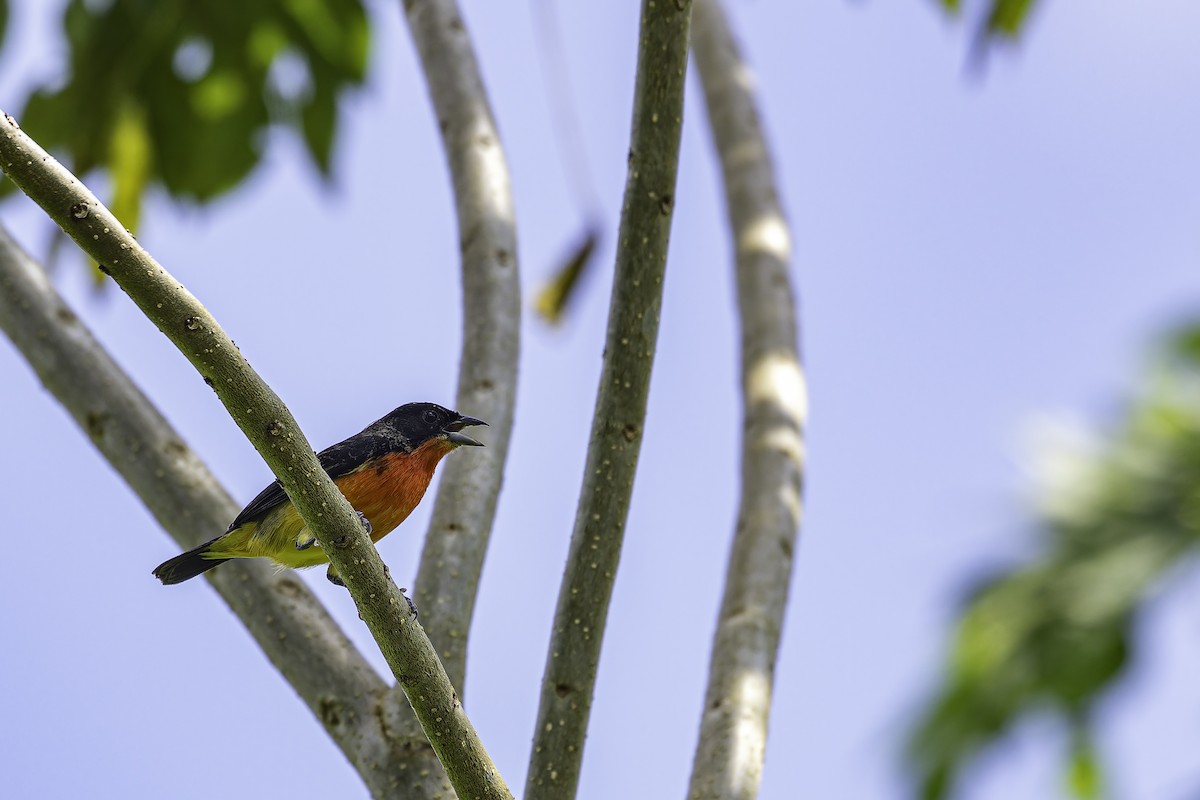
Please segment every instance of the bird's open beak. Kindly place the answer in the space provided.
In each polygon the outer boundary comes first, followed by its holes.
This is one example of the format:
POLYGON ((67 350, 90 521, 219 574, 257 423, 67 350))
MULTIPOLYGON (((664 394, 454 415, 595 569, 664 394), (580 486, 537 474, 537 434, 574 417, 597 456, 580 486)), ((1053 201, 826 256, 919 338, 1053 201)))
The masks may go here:
POLYGON ((443 429, 447 434, 448 441, 457 445, 476 446, 484 446, 482 443, 471 437, 461 433, 462 428, 472 426, 486 426, 489 424, 477 418, 460 415, 458 419, 447 424, 443 429))

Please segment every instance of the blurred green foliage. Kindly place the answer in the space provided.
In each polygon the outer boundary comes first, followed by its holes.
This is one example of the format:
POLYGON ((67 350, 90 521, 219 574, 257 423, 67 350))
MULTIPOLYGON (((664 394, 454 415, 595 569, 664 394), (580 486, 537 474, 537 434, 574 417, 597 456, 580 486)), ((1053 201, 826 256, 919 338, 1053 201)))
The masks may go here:
POLYGON ((31 136, 82 176, 103 168, 111 179, 111 209, 130 229, 136 228, 144 191, 158 183, 174 198, 205 202, 234 187, 249 175, 262 158, 268 127, 277 124, 298 131, 321 174, 329 175, 338 117, 338 96, 364 80, 370 28, 361 0, 241 0, 236 5, 178 0, 69 0, 62 25, 69 47, 69 63, 62 81, 35 88, 17 118, 31 136))
MULTIPOLYGON (((1024 26, 1028 21, 1036 0, 992 0, 979 32, 979 41, 984 42, 993 39, 1016 39, 1022 32, 1024 26)), ((962 0, 936 0, 948 13, 957 14, 962 10, 962 0)))
POLYGON ((561 324, 569 303, 577 296, 583 275, 595 261, 595 253, 604 227, 598 222, 591 222, 585 228, 582 239, 570 252, 565 260, 555 269, 551 279, 536 295, 532 307, 542 319, 552 324, 561 324))
POLYGON ((1022 27, 1027 20, 1034 4, 1034 0, 997 0, 993 3, 987 19, 986 28, 989 35, 1015 38, 1021 31, 1022 27))
POLYGON ((1065 758, 1066 787, 1077 797, 1092 798, 1103 795, 1102 773, 1092 743, 1091 712, 1104 692, 1120 677, 1132 654, 1132 631, 1142 607, 1165 574, 1200 544, 1200 324, 1175 336, 1121 425, 1095 452, 1066 455, 1068 467, 1046 489, 1040 523, 1046 542, 1044 555, 1033 563, 995 575, 972 592, 962 609, 943 681, 909 736, 906 761, 924 799, 951 797, 957 777, 983 749, 999 741, 1021 718, 1048 714, 1063 721, 1071 733, 1072 748, 1065 758))

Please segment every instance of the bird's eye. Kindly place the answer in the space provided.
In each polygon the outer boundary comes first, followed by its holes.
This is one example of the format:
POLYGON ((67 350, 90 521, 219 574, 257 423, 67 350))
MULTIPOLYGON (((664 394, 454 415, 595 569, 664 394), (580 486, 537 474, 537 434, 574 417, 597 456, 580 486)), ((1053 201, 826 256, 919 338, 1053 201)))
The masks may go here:
POLYGON ((430 424, 436 423, 438 418, 436 412, 432 410, 427 410, 423 416, 424 421, 430 424))

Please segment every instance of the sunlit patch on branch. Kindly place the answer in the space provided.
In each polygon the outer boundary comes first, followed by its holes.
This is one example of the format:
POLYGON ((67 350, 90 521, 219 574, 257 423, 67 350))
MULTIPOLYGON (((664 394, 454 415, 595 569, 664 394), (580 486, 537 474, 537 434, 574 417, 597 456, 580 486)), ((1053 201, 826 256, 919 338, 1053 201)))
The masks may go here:
POLYGON ((766 214, 750 222, 739 235, 737 245, 739 252, 746 254, 760 254, 770 256, 785 262, 791 259, 791 237, 785 220, 778 214, 766 214))
POLYGON ((775 407, 802 426, 807 419, 808 405, 806 382, 800 365, 794 354, 789 352, 768 352, 757 358, 749 367, 746 374, 746 401, 748 405, 765 404, 775 407))
POLYGON ((733 707, 738 711, 738 718, 734 720, 730 756, 732 763, 729 771, 730 787, 730 797, 756 797, 759 788, 766 746, 767 728, 766 722, 771 700, 771 682, 761 670, 747 668, 738 675, 734 686, 735 700, 733 707))

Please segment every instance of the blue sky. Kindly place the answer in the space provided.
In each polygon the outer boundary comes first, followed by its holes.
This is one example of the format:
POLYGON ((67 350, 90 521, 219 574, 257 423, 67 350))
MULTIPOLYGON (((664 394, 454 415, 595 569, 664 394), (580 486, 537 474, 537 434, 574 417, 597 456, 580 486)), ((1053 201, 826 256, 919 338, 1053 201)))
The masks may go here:
MULTIPOLYGON (((1200 248, 1200 50, 1193 45, 1200 7, 1186 0, 1045 1, 1021 47, 995 54, 984 76, 966 71, 967 29, 944 20, 932 2, 759 2, 730 4, 754 66, 791 222, 812 408, 806 514, 781 653, 762 797, 902 798, 896 752, 905 724, 936 676, 956 598, 973 575, 1036 550, 1027 514, 1031 472, 1024 431, 1050 414, 1101 425, 1118 411, 1156 334, 1196 309, 1200 248)), ((359 779, 219 600, 202 582, 164 589, 149 571, 177 550, 4 341, 0 341, 2 482, 12 557, 0 593, 8 642, 0 651, 5 718, 0 737, 6 797, 360 796, 359 779)), ((322 193, 295 140, 276 133, 265 164, 244 188, 206 209, 180 208, 156 196, 138 238, 207 305, 321 448, 408 400, 453 401, 459 337, 457 237, 440 143, 397 3, 373 3, 378 39, 368 88, 346 104, 335 187, 322 193)), ((647 433, 605 648, 582 779, 581 799, 684 796, 737 493, 736 323, 727 232, 697 85, 690 86, 676 214, 647 433)), ((473 631, 466 695, 468 710, 511 787, 522 787, 550 621, 571 528, 597 380, 628 137, 637 3, 560 3, 565 52, 610 233, 577 314, 558 331, 526 319, 515 437, 473 631)), ((1177 799, 1198 787, 1196 575, 1179 574, 1141 630, 1145 658, 1101 710, 1101 746, 1112 767, 1115 797, 1177 799)), ((525 297, 530 298, 579 225, 550 136, 528 3, 463 2, 513 170, 525 297)), ((58 272, 58 285, 238 499, 248 501, 271 477, 193 370, 118 291, 95 296, 74 261, 58 272)), ((969 799, 1060 796, 1060 734, 1044 720, 1032 720, 970 776, 969 799)), ((46 37, 53 17, 19 2, 0 72, 0 105, 10 111, 20 87, 54 69, 46 37)), ((400 584, 411 584, 430 503, 380 546, 400 584)), ((383 667, 347 596, 315 572, 306 576, 366 653, 383 667)), ((20 200, 0 208, 0 218, 33 252, 44 253, 50 228, 20 200)))

